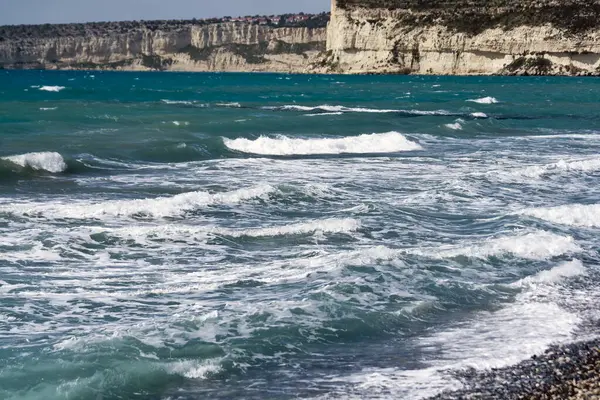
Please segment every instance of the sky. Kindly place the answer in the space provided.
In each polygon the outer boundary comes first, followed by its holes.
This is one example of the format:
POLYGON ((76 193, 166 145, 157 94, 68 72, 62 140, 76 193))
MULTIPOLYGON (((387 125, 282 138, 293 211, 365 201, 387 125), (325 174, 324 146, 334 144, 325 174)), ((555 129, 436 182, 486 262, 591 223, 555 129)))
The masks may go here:
POLYGON ((0 25, 58 23, 101 21, 175 19, 185 19, 229 16, 275 14, 293 12, 308 12, 312 13, 326 11, 330 9, 330 0, 0 0, 0 25))

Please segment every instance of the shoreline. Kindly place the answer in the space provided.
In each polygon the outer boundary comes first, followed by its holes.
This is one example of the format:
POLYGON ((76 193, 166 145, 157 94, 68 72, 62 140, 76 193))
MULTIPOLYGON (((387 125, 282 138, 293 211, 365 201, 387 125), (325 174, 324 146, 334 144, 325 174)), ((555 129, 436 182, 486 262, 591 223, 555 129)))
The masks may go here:
POLYGON ((600 78, 600 73, 572 74, 499 74, 495 73, 483 74, 430 74, 408 73, 390 73, 374 72, 352 73, 340 73, 317 71, 257 71, 250 70, 246 71, 240 70, 202 70, 198 69, 180 70, 182 69, 174 70, 139 69, 105 69, 99 68, 95 69, 81 68, 0 68, 0 71, 34 71, 67 72, 71 71, 82 72, 117 72, 140 73, 200 73, 231 74, 268 74, 291 75, 304 75, 311 76, 315 75, 334 76, 406 76, 429 77, 532 77, 553 77, 576 78, 600 78))
POLYGON ((472 369, 459 371, 454 375, 464 385, 463 389, 452 391, 446 391, 427 400, 491 399, 533 399, 537 400, 594 399, 600 399, 600 338, 562 345, 554 345, 540 355, 534 356, 513 366, 481 371, 472 369))

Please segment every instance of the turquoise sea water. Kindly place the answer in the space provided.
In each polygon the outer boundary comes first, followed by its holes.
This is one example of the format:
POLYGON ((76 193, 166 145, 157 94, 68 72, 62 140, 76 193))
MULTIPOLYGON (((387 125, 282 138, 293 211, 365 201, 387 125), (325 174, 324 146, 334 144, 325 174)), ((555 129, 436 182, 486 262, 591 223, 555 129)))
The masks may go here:
POLYGON ((600 81, 592 79, 488 77, 344 76, 0 71, 0 399, 272 399, 423 398, 460 385, 454 371, 511 365, 551 345, 594 335, 598 312, 600 200, 600 81))

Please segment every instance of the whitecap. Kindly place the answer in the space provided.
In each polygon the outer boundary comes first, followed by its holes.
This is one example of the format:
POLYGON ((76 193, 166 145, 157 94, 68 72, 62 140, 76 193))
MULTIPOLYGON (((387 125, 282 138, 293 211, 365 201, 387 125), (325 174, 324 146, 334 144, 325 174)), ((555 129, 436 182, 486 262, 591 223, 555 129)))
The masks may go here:
POLYGON ((491 239, 477 243, 460 246, 445 246, 433 249, 416 250, 409 252, 439 258, 451 258, 461 256, 476 258, 485 258, 493 256, 499 256, 511 254, 521 258, 537 260, 543 260, 570 253, 579 253, 582 249, 571 236, 564 236, 542 231, 538 231, 525 234, 519 234, 512 236, 505 236, 491 239))
POLYGON ((475 118, 485 119, 488 118, 488 115, 482 112, 473 112, 475 113, 471 113, 471 116, 475 118))
POLYGON ((444 126, 449 129, 454 130, 463 130, 463 125, 461 124, 465 121, 464 120, 458 119, 453 123, 445 124, 444 126))
POLYGON ((41 170, 53 173, 57 173, 64 172, 67 168, 65 161, 59 153, 53 152, 35 152, 26 154, 4 157, 0 158, 1 159, 7 161, 25 168, 30 168, 36 170, 41 170))
POLYGON ((232 108, 241 108, 241 104, 238 102, 232 102, 228 103, 217 103, 216 105, 221 107, 232 108))
POLYGON ((343 112, 322 112, 324 113, 308 114, 304 115, 308 117, 323 116, 342 115, 343 115, 343 112))
POLYGON ((520 287, 522 286, 538 284, 553 284, 561 282, 566 278, 571 278, 586 275, 586 269, 580 260, 572 260, 574 261, 564 262, 549 270, 541 271, 535 275, 527 277, 512 284, 512 286, 520 287))
POLYGON ((349 107, 338 105, 300 106, 302 105, 285 105, 283 106, 271 106, 263 107, 263 109, 272 110, 306 111, 321 111, 333 113, 333 112, 350 113, 400 113, 425 116, 426 115, 452 115, 448 111, 442 110, 427 111, 421 110, 388 109, 378 109, 359 107, 349 107))
POLYGON ((198 361, 200 360, 186 360, 182 361, 177 361, 167 364, 165 367, 168 373, 181 376, 190 379, 202 379, 206 378, 210 375, 217 373, 222 369, 220 363, 216 360, 198 361))
POLYGON ((581 227, 600 227, 600 204, 585 205, 577 204, 570 204, 562 206, 545 208, 535 208, 522 211, 521 214, 559 224, 581 227))
POLYGON ((230 149, 245 153, 267 155, 308 155, 331 154, 356 154, 379 153, 392 153, 406 151, 422 150, 422 147, 417 143, 409 140, 403 135, 397 132, 389 132, 380 134, 366 134, 358 136, 335 138, 298 139, 282 136, 271 138, 263 136, 255 140, 251 140, 243 138, 235 139, 224 139, 225 145, 230 149))
POLYGON ((139 216, 159 218, 180 216, 186 212, 210 205, 234 205, 246 200, 264 197, 276 190, 269 184, 222 193, 211 193, 199 191, 184 193, 170 197, 163 197, 148 199, 126 200, 112 200, 101 202, 73 202, 65 201, 49 203, 17 204, 0 207, 0 212, 7 212, 15 214, 41 216, 48 218, 63 218, 86 219, 95 218, 102 219, 107 217, 126 217, 139 216))
POLYGON ((39 109, 42 111, 50 111, 55 110, 58 108, 56 107, 43 107, 39 109))
POLYGON ((522 176, 532 178, 540 178, 547 175, 564 173, 567 172, 595 172, 600 170, 600 158, 590 158, 592 159, 576 160, 572 161, 560 160, 558 162, 544 165, 535 165, 513 172, 513 175, 522 176))
POLYGON ((495 104, 500 102, 495 98, 493 97, 485 97, 484 98, 465 100, 468 102, 472 102, 480 104, 495 104))
POLYGON ((38 90, 42 91, 55 92, 59 92, 65 89, 65 87, 63 86, 42 86, 38 88, 40 89, 38 90))

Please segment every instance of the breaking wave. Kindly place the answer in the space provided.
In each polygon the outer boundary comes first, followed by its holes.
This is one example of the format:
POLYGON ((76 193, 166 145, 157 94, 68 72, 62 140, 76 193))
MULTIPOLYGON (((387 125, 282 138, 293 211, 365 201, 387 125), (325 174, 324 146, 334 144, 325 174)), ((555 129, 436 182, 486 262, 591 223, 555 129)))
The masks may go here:
POLYGON ((568 172, 594 172, 600 170, 600 158, 593 158, 593 159, 570 161, 561 160, 555 163, 539 166, 531 166, 517 172, 516 174, 522 176, 532 178, 540 178, 547 175, 568 172))
POLYGON ((26 154, 4 157, 0 158, 0 160, 7 161, 17 166, 24 168, 28 168, 37 171, 46 171, 52 173, 58 173, 63 172, 67 169, 67 165, 61 154, 54 152, 35 152, 26 154))
POLYGON ((423 148, 417 143, 409 140, 403 135, 397 132, 390 132, 379 134, 366 134, 358 136, 337 138, 297 139, 282 136, 271 138, 263 136, 255 140, 251 140, 243 138, 233 139, 224 138, 224 143, 229 149, 245 153, 276 156, 295 155, 353 154, 386 153, 421 150, 423 148))
POLYGON ((55 92, 59 92, 65 89, 65 87, 63 86, 43 86, 38 88, 40 89, 38 90, 42 91, 55 92))
POLYGON ((39 216, 54 219, 58 218, 75 219, 102 219, 106 217, 152 217, 156 218, 167 217, 177 217, 199 208, 212 205, 234 205, 246 200, 263 197, 275 191, 274 187, 267 185, 220 193, 211 193, 199 191, 184 193, 170 197, 162 197, 150 199, 124 200, 112 200, 98 203, 84 202, 75 203, 66 201, 47 204, 19 204, 0 207, 0 213, 5 212, 30 216, 39 216))
POLYGON ((485 98, 473 99, 467 100, 467 102, 472 102, 480 104, 495 104, 500 102, 495 98, 493 97, 483 97, 485 98))
POLYGON ((426 255, 442 258, 451 258, 461 256, 476 258, 489 258, 487 257, 509 254, 522 258, 536 260, 542 260, 570 253, 576 253, 582 250, 572 237, 568 236, 562 236, 547 232, 540 231, 531 233, 519 235, 495 238, 482 243, 459 247, 450 247, 416 252, 426 255))
POLYGON ((443 110, 428 111, 416 110, 390 109, 378 109, 359 107, 349 107, 338 105, 300 106, 302 105, 285 105, 283 106, 271 106, 263 107, 263 109, 270 110, 297 111, 303 111, 308 112, 313 111, 317 111, 329 113, 395 113, 415 115, 439 115, 443 116, 456 115, 456 114, 443 110))
POLYGON ((557 207, 528 209, 522 212, 522 214, 554 223, 580 227, 600 227, 600 204, 586 205, 572 204, 557 207))

